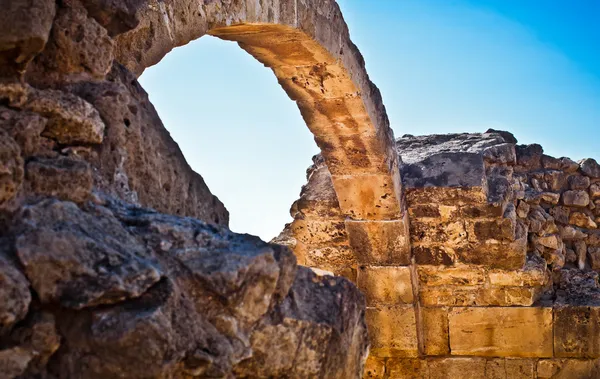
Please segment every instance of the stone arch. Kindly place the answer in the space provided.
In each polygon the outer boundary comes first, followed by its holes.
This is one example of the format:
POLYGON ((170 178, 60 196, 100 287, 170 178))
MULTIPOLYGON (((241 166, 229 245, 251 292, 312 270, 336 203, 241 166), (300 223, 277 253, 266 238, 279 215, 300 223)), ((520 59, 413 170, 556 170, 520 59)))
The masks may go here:
POLYGON ((146 67, 157 63, 171 50, 207 34, 238 43, 242 48, 272 70, 289 97, 296 102, 308 127, 313 134, 332 176, 333 185, 345 220, 345 227, 356 255, 362 255, 362 260, 372 264, 407 264, 410 259, 410 251, 404 211, 398 158, 393 135, 379 91, 368 78, 362 56, 350 39, 348 30, 337 2, 330 0, 264 0, 204 1, 177 0, 161 2, 146 1, 141 11, 141 22, 135 29, 118 37, 117 59, 139 76, 146 67))

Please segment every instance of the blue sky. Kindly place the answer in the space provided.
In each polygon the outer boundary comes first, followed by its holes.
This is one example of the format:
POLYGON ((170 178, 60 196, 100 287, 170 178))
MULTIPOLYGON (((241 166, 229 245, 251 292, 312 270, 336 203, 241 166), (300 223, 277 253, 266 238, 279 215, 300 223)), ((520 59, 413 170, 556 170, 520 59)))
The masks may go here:
MULTIPOLYGON (((364 55, 371 79, 381 90, 395 135, 485 131, 489 127, 509 130, 523 143, 540 143, 551 156, 600 158, 600 0, 377 0, 339 0, 353 40, 364 55)), ((231 212, 231 230, 258 235, 267 240, 276 235, 290 219, 288 211, 305 181, 305 170, 318 150, 295 105, 279 86, 273 74, 234 44, 209 37, 204 37, 170 53, 157 65, 146 70, 140 80, 167 128, 178 143, 191 166, 204 177, 212 192, 222 200, 231 212)))

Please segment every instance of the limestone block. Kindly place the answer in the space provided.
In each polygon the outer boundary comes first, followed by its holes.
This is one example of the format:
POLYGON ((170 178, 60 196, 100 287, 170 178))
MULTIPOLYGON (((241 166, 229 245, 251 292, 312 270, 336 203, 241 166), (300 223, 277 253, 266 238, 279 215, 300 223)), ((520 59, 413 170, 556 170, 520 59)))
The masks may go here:
POLYGON ((489 307, 485 308, 453 308, 449 314, 449 328, 451 355, 466 355, 508 357, 551 357, 553 353, 552 338, 552 308, 516 308, 489 307))
POLYGON ((413 188, 405 185, 405 191, 407 203, 410 208, 418 204, 439 204, 451 206, 480 205, 487 203, 487 194, 482 187, 461 188, 445 187, 429 187, 413 188))
POLYGON ((543 287, 535 287, 531 288, 527 287, 489 287, 481 290, 477 299, 477 305, 504 306, 502 307, 511 306, 530 306, 538 300, 543 293, 543 287))
POLYGON ((372 266, 361 267, 358 271, 357 284, 360 290, 365 294, 367 306, 373 306, 377 304, 395 305, 402 304, 411 304, 413 301, 413 288, 411 278, 411 272, 410 267, 372 266))
POLYGON ((410 218, 441 218, 441 213, 438 205, 432 204, 426 204, 422 205, 418 204, 410 207, 408 210, 410 218))
POLYGON ((442 307, 424 307, 420 309, 422 325, 423 354, 428 356, 447 355, 450 353, 449 345, 448 322, 448 308, 442 307))
POLYGON ((48 39, 55 13, 56 5, 54 1, 46 0, 36 0, 34 1, 10 1, 2 3, 2 11, 0 15, 0 51, 3 57, 2 76, 21 73, 32 58, 38 53, 42 51, 48 39))
POLYGON ((297 240, 308 245, 312 245, 325 244, 330 245, 336 243, 344 243, 347 239, 346 227, 343 221, 325 220, 315 220, 308 219, 304 220, 295 220, 292 224, 292 233, 297 240))
MULTIPOLYGON (((320 134, 325 131, 317 130, 314 125, 308 125, 313 132, 315 141, 321 150, 321 153, 327 162, 328 168, 333 175, 336 187, 336 179, 346 179, 345 186, 347 181, 359 176, 368 176, 362 179, 368 181, 361 187, 359 182, 349 182, 357 189, 364 190, 368 189, 383 192, 379 195, 385 195, 385 191, 393 190, 393 187, 385 188, 392 180, 392 173, 400 176, 398 172, 390 171, 392 166, 390 157, 386 156, 386 152, 373 129, 368 133, 354 133, 346 136, 344 131, 335 131, 341 129, 338 124, 330 125, 325 134, 320 134)), ((360 124, 364 121, 354 120, 353 124, 360 124)), ((364 113, 361 118, 368 117, 364 113)), ((382 199, 391 201, 388 197, 382 199)), ((324 99, 318 103, 323 103, 324 99)), ((400 181, 398 176, 398 186, 400 181)))
POLYGON ((488 273, 488 277, 489 283, 493 286, 543 286, 549 278, 546 269, 546 263, 541 259, 530 259, 526 264, 522 270, 490 270, 488 273))
POLYGON ((24 174, 24 162, 21 156, 21 150, 16 141, 7 134, 4 130, 0 129, 0 205, 2 205, 16 195, 22 185, 24 174))
POLYGON ((385 358, 381 358, 373 356, 374 355, 369 355, 365 363, 363 375, 363 379, 379 379, 384 377, 386 369, 386 365, 385 358))
POLYGON ((468 152, 452 152, 450 153, 442 152, 414 160, 407 157, 402 167, 402 179, 406 186, 411 188, 436 187, 452 187, 457 188, 484 187, 485 173, 483 158, 480 154, 468 152))
POLYGON ((536 363, 534 360, 524 359, 504 359, 505 365, 506 379, 528 379, 535 378, 536 363))
POLYGON ((507 203, 505 202, 500 204, 489 204, 469 205, 465 205, 460 208, 460 213, 461 217, 470 218, 495 218, 503 216, 507 203))
POLYGON ((24 108, 40 114, 49 119, 43 135, 47 137, 55 140, 62 144, 97 144, 102 143, 104 136, 105 125, 100 117, 98 112, 91 104, 76 96, 70 93, 53 90, 36 90, 31 93, 27 102, 24 106, 24 108))
POLYGON ((543 148, 538 144, 532 144, 528 145, 518 145, 515 147, 516 151, 517 161, 517 165, 525 168, 529 170, 533 170, 541 168, 541 160, 543 153, 543 148))
POLYGON ((516 233, 516 237, 515 241, 509 243, 491 239, 481 243, 470 243, 456 247, 455 251, 458 261, 467 264, 483 265, 492 268, 510 270, 517 270, 522 268, 526 262, 527 242, 527 229, 519 223, 517 223, 516 233))
POLYGON ((540 195, 540 200, 547 203, 554 205, 558 204, 560 200, 560 194, 555 193, 551 192, 542 192, 540 195))
POLYGON ((562 307, 554 309, 554 351, 556 357, 565 358, 596 358, 600 357, 600 307, 570 306, 572 307, 562 307))
POLYGON ((410 229, 411 239, 413 243, 442 244, 449 246, 456 246, 467 241, 467 232, 462 221, 445 222, 433 221, 423 221, 423 219, 410 219, 410 229))
POLYGON ((428 360, 429 379, 447 379, 451 378, 472 379, 480 379, 485 378, 486 360, 478 358, 444 358, 442 359, 436 359, 428 360))
POLYGON ((412 244, 412 252, 415 259, 415 263, 419 265, 453 265, 455 257, 454 259, 455 254, 452 248, 442 245, 434 245, 426 244, 422 245, 418 244, 412 244))
POLYGON ((543 288, 539 287, 495 287, 473 286, 445 286, 441 287, 424 287, 420 288, 419 299, 422 305, 427 306, 530 306, 543 294, 543 288))
POLYGON ((516 223, 514 219, 502 218, 501 219, 489 220, 465 221, 467 233, 468 233, 468 240, 472 242, 478 242, 492 239, 493 240, 497 240, 509 242, 515 240, 515 233, 516 223))
POLYGON ((405 219, 382 221, 360 221, 346 220, 345 224, 349 237, 349 242, 355 253, 359 264, 388 265, 408 265, 411 261, 411 255, 407 225, 405 219))
POLYGON ((588 231, 589 234, 588 235, 587 241, 586 241, 588 245, 593 246, 600 246, 600 231, 588 231))
POLYGON ((417 357, 418 353, 417 332, 415 310, 411 304, 410 306, 379 306, 376 308, 367 308, 366 315, 367 324, 371 339, 371 354, 378 357, 417 357))
POLYGON ((354 253, 348 246, 342 245, 340 246, 331 246, 316 248, 309 247, 305 254, 305 265, 312 267, 318 267, 326 270, 335 271, 340 268, 347 267, 356 267, 356 259, 354 253))
POLYGON ((535 370, 536 363, 534 360, 524 359, 494 359, 486 361, 485 379, 536 379, 535 370))
POLYGON ((559 227, 560 235, 560 237, 564 240, 581 240, 586 238, 587 237, 586 233, 585 233, 579 229, 569 225, 563 227, 559 227))
POLYGON ((473 286, 483 284, 485 281, 485 271, 482 267, 476 266, 458 265, 454 267, 436 266, 421 266, 417 267, 418 276, 421 285, 428 286, 473 286))
POLYGON ((528 216, 530 209, 530 205, 528 204, 524 201, 519 201, 518 206, 516 210, 517 214, 519 218, 525 218, 528 216))
POLYGON ((69 200, 78 203, 84 202, 90 198, 93 184, 92 169, 86 161, 82 160, 65 157, 60 157, 56 159, 46 159, 40 158, 29 162, 26 167, 26 175, 28 190, 35 194, 56 197, 63 200, 69 200))
POLYGON ((398 219, 401 215, 399 199, 400 195, 396 193, 396 185, 389 174, 377 174, 375 175, 331 175, 341 208, 344 214, 352 218, 368 220, 368 219, 383 220, 398 219))
POLYGON ((109 36, 107 30, 100 25, 96 20, 89 18, 86 9, 77 3, 70 3, 69 6, 58 8, 51 33, 51 39, 53 43, 49 44, 38 59, 34 60, 36 80, 44 81, 54 76, 65 76, 72 80, 78 80, 82 78, 101 79, 110 71, 114 58, 114 42, 109 36), (46 78, 40 77, 43 66, 54 68, 46 78))
POLYGON ((537 362, 537 374, 539 379, 592 379, 600 377, 600 361, 598 360, 559 359, 544 359, 537 362))
POLYGON ((467 306, 476 305, 478 300, 479 294, 481 287, 469 287, 465 286, 455 287, 443 286, 445 287, 422 287, 419 291, 419 300, 422 306, 467 306))
POLYGON ((386 371, 387 375, 386 378, 393 379, 420 379, 429 377, 427 368, 428 364, 426 360, 422 359, 411 359, 393 358, 389 358, 386 363, 386 371))

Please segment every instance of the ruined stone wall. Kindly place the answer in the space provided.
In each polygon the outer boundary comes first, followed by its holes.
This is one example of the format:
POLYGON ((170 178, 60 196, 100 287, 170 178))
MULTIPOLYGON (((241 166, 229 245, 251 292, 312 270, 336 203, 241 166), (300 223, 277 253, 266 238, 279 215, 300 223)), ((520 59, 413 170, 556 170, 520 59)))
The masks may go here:
POLYGON ((540 145, 520 146, 510 133, 491 131, 487 133, 422 136, 406 136, 397 140, 398 153, 402 158, 401 172, 409 218, 411 256, 389 256, 379 260, 364 260, 365 246, 357 246, 337 227, 343 218, 337 212, 335 193, 331 191, 326 167, 318 157, 308 172, 308 182, 290 211, 295 219, 277 240, 292 247, 301 263, 346 276, 357 283, 367 298, 367 320, 372 341, 365 378, 595 378, 600 376, 598 323, 600 312, 597 257, 600 167, 592 158, 578 163, 566 158, 557 159, 544 155, 540 145), (328 240, 335 241, 334 247, 323 248, 328 240))
MULTIPOLYGON (((368 350, 363 295, 347 279, 317 276, 307 268, 297 266, 295 257, 289 250, 248 235, 239 235, 227 230, 228 214, 222 203, 210 193, 201 177, 192 171, 161 122, 133 73, 115 59, 118 35, 139 26, 139 12, 154 12, 151 4, 138 1, 68 0, 1 0, 0 5, 0 379, 67 378, 229 378, 233 377, 360 378, 368 350)), ((230 6, 231 2, 212 2, 204 7, 230 6)))

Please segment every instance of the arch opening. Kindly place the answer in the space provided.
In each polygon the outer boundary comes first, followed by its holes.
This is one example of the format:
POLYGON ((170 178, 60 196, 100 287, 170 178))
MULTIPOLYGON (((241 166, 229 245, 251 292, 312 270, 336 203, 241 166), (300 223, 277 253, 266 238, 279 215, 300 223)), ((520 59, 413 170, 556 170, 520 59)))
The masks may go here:
MULTIPOLYGON (((149 6, 143 13, 141 25, 134 30, 119 37, 117 59, 138 75, 147 67, 157 63, 172 49, 208 34, 222 39, 237 42, 240 47, 273 71, 279 83, 291 99, 296 103, 305 122, 312 134, 330 173, 333 186, 341 211, 341 218, 333 229, 344 230, 353 253, 361 264, 403 265, 411 259, 407 217, 403 201, 398 157, 393 136, 379 90, 369 80, 361 54, 349 38, 349 32, 336 2, 331 0, 270 1, 263 2, 245 1, 229 3, 215 2, 196 4, 184 0, 180 3, 161 3, 158 8, 149 6)), ((331 236, 320 233, 323 229, 331 229, 331 221, 318 218, 306 222, 303 230, 312 242, 328 244, 332 242, 331 236)))
POLYGON ((239 48, 236 44, 209 36, 205 36, 181 48, 175 49, 158 64, 144 71, 139 79, 173 138, 179 145, 191 167, 203 177, 211 191, 225 204, 229 212, 229 226, 232 231, 257 235, 267 241, 277 236, 285 223, 290 222, 289 206, 297 198, 298 190, 306 181, 305 172, 311 157, 319 152, 294 103, 288 99, 269 70, 239 48), (202 62, 199 70, 197 60, 202 62))

